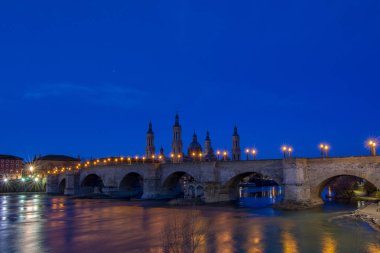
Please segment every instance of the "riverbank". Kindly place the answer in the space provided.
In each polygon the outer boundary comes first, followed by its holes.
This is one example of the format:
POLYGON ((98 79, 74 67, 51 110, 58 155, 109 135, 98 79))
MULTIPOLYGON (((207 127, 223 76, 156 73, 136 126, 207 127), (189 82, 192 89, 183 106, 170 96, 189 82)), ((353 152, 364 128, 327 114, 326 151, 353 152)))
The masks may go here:
POLYGON ((374 204, 369 204, 369 205, 361 209, 359 209, 353 212, 353 216, 364 221, 368 223, 376 230, 380 232, 380 206, 377 206, 379 205, 372 203, 374 204))

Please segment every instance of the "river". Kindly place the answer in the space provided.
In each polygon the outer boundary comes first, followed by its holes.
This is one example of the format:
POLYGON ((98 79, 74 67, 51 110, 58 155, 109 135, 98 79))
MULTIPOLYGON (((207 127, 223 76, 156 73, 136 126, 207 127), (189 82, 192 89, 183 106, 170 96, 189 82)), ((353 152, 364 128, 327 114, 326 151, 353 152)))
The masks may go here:
MULTIPOLYGON (((199 219, 207 222, 207 228, 198 252, 220 252, 224 253, 239 252, 260 253, 258 252, 311 253, 316 252, 329 253, 340 252, 345 253, 380 252, 380 235, 364 222, 348 218, 339 218, 344 214, 354 209, 355 206, 336 204, 328 204, 312 210, 292 212, 279 211, 265 206, 249 205, 249 200, 242 199, 240 205, 206 206, 197 207, 195 211, 193 207, 172 207, 162 202, 158 202, 93 199, 76 199, 60 196, 50 196, 43 194, 9 194, 0 196, 0 252, 42 253, 47 252, 100 252, 104 253, 121 252, 160 252, 163 244, 163 231, 166 231, 168 224, 181 215, 189 217, 196 212, 199 219)), ((275 194, 263 195, 274 198, 275 194)))

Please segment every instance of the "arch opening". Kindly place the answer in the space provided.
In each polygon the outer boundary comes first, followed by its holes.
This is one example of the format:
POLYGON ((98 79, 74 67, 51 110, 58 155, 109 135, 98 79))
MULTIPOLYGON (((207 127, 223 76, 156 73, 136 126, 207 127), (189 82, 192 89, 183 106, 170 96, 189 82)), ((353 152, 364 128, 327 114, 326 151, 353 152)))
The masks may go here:
POLYGON ((237 175, 230 180, 226 185, 228 191, 231 199, 238 201, 239 205, 251 207, 258 207, 269 206, 281 202, 283 198, 283 191, 281 186, 274 180, 270 177, 254 172, 248 172, 237 175))
POLYGON ((103 181, 98 175, 94 174, 90 174, 85 177, 81 184, 81 192, 84 193, 102 193, 103 191, 104 184, 103 181))
POLYGON ((129 173, 124 177, 119 186, 119 193, 124 196, 126 197, 137 198, 141 198, 143 194, 143 178, 140 174, 136 173, 129 173))
POLYGON ((64 194, 65 189, 66 185, 66 179, 62 179, 59 185, 59 189, 57 190, 59 190, 59 194, 64 194))
POLYGON ((364 201, 379 200, 377 189, 375 185, 367 180, 363 178, 357 176, 349 175, 336 175, 338 176, 331 177, 325 180, 319 185, 318 190, 318 194, 322 199, 325 203, 327 202, 346 201, 344 202, 360 201, 364 201))
MULTIPOLYGON (((188 193, 190 189, 191 184, 195 182, 195 181, 194 177, 187 173, 180 171, 182 172, 177 172, 173 173, 167 177, 163 184, 163 194, 165 198, 184 198, 188 193)), ((195 195, 195 189, 193 185, 192 188, 195 195)))

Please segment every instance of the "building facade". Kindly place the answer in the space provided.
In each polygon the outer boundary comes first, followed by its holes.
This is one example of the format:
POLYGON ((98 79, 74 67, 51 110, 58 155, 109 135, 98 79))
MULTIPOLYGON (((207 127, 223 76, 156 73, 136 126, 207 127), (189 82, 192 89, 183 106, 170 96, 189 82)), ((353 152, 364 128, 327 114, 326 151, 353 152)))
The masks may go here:
POLYGON ((15 179, 21 176, 22 171, 24 166, 23 159, 19 157, 11 155, 0 155, 0 178, 15 179))
POLYGON ((80 161, 80 158, 75 158, 63 155, 48 155, 40 157, 34 159, 34 161, 26 165, 26 169, 28 169, 32 168, 32 173, 38 174, 42 176, 46 176, 47 175, 49 170, 52 170, 56 168, 60 169, 61 168, 75 168, 80 161))

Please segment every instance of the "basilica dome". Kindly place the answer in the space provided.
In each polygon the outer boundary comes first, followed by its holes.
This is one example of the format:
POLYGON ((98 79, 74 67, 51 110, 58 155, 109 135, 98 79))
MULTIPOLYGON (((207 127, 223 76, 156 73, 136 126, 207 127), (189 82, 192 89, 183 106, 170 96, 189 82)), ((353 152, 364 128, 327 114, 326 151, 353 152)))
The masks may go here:
POLYGON ((196 157, 197 156, 200 154, 202 154, 202 147, 199 143, 197 139, 197 136, 195 132, 194 132, 192 141, 189 146, 188 149, 188 155, 189 157, 193 157, 195 153, 196 157))

